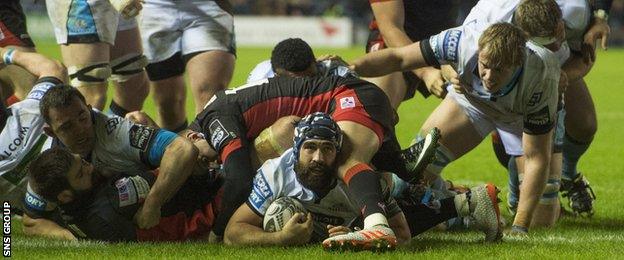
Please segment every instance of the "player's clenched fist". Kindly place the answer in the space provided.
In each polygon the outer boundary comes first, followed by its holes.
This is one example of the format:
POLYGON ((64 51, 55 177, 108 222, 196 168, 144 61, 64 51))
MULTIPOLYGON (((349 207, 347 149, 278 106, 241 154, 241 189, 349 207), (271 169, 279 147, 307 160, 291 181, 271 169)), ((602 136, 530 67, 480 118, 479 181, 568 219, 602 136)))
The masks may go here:
POLYGON ((313 229, 313 223, 311 213, 308 213, 307 217, 302 213, 295 213, 289 220, 281 231, 279 231, 281 234, 281 239, 284 245, 301 245, 306 243, 310 240, 313 229))
POLYGON ((137 226, 138 227, 142 229, 147 229, 151 228, 155 226, 159 223, 161 215, 161 209, 159 208, 149 207, 145 207, 145 205, 138 210, 134 217, 134 220, 137 226))

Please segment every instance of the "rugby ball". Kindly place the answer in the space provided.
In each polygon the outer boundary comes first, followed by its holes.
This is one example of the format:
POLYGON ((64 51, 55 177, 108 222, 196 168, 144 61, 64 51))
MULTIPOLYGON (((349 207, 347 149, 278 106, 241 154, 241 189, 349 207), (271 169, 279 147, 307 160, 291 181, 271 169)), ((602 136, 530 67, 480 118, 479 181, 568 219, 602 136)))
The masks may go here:
POLYGON ((263 227, 265 231, 270 232, 275 232, 280 231, 292 216, 296 213, 304 213, 306 216, 308 212, 301 203, 301 202, 294 198, 286 197, 281 197, 271 203, 268 208, 264 217, 263 222, 263 227))

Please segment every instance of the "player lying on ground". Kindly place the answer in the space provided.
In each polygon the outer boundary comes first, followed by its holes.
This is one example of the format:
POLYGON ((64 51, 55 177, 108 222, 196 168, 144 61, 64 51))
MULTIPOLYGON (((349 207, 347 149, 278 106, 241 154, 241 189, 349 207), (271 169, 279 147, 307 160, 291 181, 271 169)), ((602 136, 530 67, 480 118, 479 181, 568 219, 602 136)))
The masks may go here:
MULTIPOLYGON (((394 133, 392 118, 394 114, 386 97, 380 89, 370 83, 352 77, 322 76, 303 78, 294 78, 282 76, 235 89, 219 92, 199 115, 190 127, 195 132, 202 133, 205 139, 197 139, 205 149, 199 151, 208 158, 219 158, 222 163, 226 178, 224 188, 229 191, 224 195, 224 204, 234 207, 225 210, 217 221, 215 231, 216 235, 221 235, 229 218, 236 208, 243 203, 251 190, 254 173, 251 150, 251 141, 257 137, 259 133, 282 117, 290 115, 301 116, 317 111, 331 113, 346 134, 345 155, 339 159, 338 172, 348 185, 349 189, 359 199, 365 215, 365 230, 377 230, 390 241, 394 241, 394 236, 387 226, 380 191, 378 174, 371 168, 370 162, 380 169, 395 172, 404 179, 411 180, 418 177, 423 158, 414 157, 410 151, 401 152, 394 133)), ((351 236, 357 232, 346 236, 338 236, 334 239, 357 240, 369 240, 360 235, 351 236)), ((428 140, 428 147, 433 146, 435 140, 428 140)))
POLYGON ((445 31, 426 40, 405 47, 389 49, 367 54, 353 62, 352 69, 361 76, 373 76, 382 75, 394 71, 411 70, 418 67, 450 64, 459 74, 459 80, 463 87, 459 89, 462 93, 451 91, 422 126, 421 132, 425 132, 434 127, 439 127, 444 138, 441 142, 436 161, 427 171, 436 177, 447 164, 476 147, 486 135, 495 128, 509 133, 511 144, 507 145, 508 153, 525 157, 523 169, 525 176, 513 229, 518 232, 527 232, 535 209, 544 190, 548 176, 548 166, 551 152, 552 130, 554 125, 558 99, 557 87, 560 73, 555 56, 549 51, 526 40, 524 32, 509 23, 500 23, 489 26, 478 22, 445 31))
MULTIPOLYGON (((325 113, 313 113, 300 121, 296 127, 293 147, 278 158, 269 160, 258 170, 249 199, 232 215, 225 234, 226 244, 245 245, 292 245, 319 242, 329 237, 350 232, 351 228, 362 225, 358 221, 360 211, 357 203, 342 180, 336 178, 336 159, 342 151, 342 132, 335 122, 325 113), (301 214, 283 220, 284 225, 279 232, 263 231, 263 218, 272 202, 282 197, 291 197, 297 199, 311 213, 306 216, 301 214)), ((500 235, 499 216, 496 195, 496 188, 492 185, 479 186, 468 193, 441 200, 437 207, 422 201, 421 195, 403 193, 411 193, 410 189, 402 190, 407 184, 391 173, 384 173, 381 183, 388 214, 390 227, 394 230, 400 243, 408 243, 410 237, 423 232, 448 218, 471 215, 486 234, 486 239, 495 241, 500 235), (400 194, 404 196, 397 203, 391 194, 400 194), (405 216, 400 209, 405 210, 405 216)), ((365 248, 385 246, 383 240, 361 246, 365 248)), ((329 239, 326 243, 333 243, 329 239)))
POLYGON ((29 186, 46 201, 54 202, 59 206, 47 217, 70 231, 77 238, 116 242, 131 241, 181 241, 191 239, 199 239, 207 237, 218 211, 220 196, 218 192, 222 180, 209 174, 195 174, 189 177, 160 209, 161 217, 156 225, 148 229, 139 228, 135 216, 144 203, 155 183, 160 177, 157 173, 140 171, 136 172, 126 171, 122 173, 111 172, 105 169, 100 169, 65 148, 53 148, 45 151, 34 160, 29 166, 29 186))

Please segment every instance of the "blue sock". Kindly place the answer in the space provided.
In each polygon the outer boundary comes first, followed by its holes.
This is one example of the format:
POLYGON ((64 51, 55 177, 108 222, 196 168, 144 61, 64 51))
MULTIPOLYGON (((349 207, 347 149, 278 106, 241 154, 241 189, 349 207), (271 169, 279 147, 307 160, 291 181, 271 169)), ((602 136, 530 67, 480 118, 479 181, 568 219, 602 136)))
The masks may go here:
POLYGON ((574 180, 578 176, 577 167, 578 162, 580 158, 587 150, 590 144, 591 143, 583 143, 575 140, 566 133, 564 137, 563 144, 563 151, 562 155, 563 159, 562 164, 562 179, 569 180, 574 180))
POLYGON ((520 183, 519 179, 517 166, 516 162, 516 158, 515 156, 511 156, 508 163, 509 182, 508 183, 509 187, 509 191, 508 204, 514 206, 514 207, 518 205, 519 197, 519 191, 520 193, 519 187, 520 183))

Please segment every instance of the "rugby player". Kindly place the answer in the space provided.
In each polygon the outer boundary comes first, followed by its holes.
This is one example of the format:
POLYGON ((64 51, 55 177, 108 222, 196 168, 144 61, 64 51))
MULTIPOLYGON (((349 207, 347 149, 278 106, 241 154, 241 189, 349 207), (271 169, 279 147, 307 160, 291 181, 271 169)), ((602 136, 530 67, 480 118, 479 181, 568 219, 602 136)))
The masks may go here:
MULTIPOLYGON (((8 47, 22 51, 35 52, 35 46, 27 31, 26 23, 26 19, 21 6, 19 0, 0 1, 0 47, 6 48, 8 47)), ((7 106, 24 99, 27 95, 37 79, 37 77, 29 73, 19 66, 6 66, 0 73, 0 102, 6 101, 7 106)))
MULTIPOLYGON (((114 172, 135 172, 158 168, 160 173, 158 179, 152 187, 142 207, 137 213, 137 223, 140 228, 150 228, 158 223, 160 216, 160 208, 175 192, 185 180, 191 172, 197 159, 197 150, 188 140, 168 131, 135 124, 125 119, 114 116, 108 116, 91 108, 86 102, 83 96, 73 87, 65 85, 52 88, 43 96, 40 107, 41 115, 46 123, 44 130, 48 135, 55 138, 55 144, 64 146, 92 163, 99 169, 114 172)), ((25 233, 30 234, 47 233, 46 229, 36 229, 37 218, 44 216, 55 206, 51 202, 51 206, 34 191, 29 190, 26 195, 27 199, 26 212, 28 216, 24 218, 25 233)))
POLYGON ((358 77, 353 72, 349 70, 346 63, 340 57, 333 55, 323 55, 317 59, 308 43, 299 38, 289 38, 280 42, 273 48, 270 60, 263 61, 256 65, 247 78, 247 83, 251 83, 257 81, 262 80, 276 76, 283 75, 294 77, 300 77, 321 75, 326 76, 334 75, 343 76, 351 76, 358 77))
MULTIPOLYGON (((366 53, 377 51, 389 47, 399 47, 408 45, 456 25, 454 20, 456 8, 452 0, 433 1, 421 0, 369 0, 374 17, 369 26, 370 32, 366 48, 366 53)), ((446 93, 441 75, 436 69, 426 67, 410 71, 398 72, 373 78, 367 78, 367 80, 379 86, 389 97, 393 108, 397 109, 402 101, 413 97, 417 89, 425 98, 432 94, 440 98, 444 97, 446 93)))
POLYGON ((71 85, 78 88, 85 97, 88 104, 99 110, 103 110, 106 102, 108 79, 112 80, 116 90, 110 105, 110 112, 123 117, 129 111, 140 110, 149 91, 147 78, 144 71, 147 61, 142 50, 138 27, 135 19, 130 17, 137 15, 140 8, 140 0, 103 0, 69 1, 46 0, 46 7, 55 32, 56 41, 60 46, 64 64, 67 66, 71 85), (121 9, 123 13, 119 12, 116 7, 121 9))
POLYGON ((548 164, 550 160, 552 135, 558 101, 558 83, 560 71, 556 58, 550 51, 527 40, 523 31, 509 23, 500 23, 489 26, 477 21, 463 26, 447 30, 426 40, 405 47, 390 49, 368 54, 354 61, 351 68, 361 76, 373 76, 384 75, 390 72, 408 70, 425 66, 438 66, 442 64, 450 64, 459 74, 457 84, 462 84, 461 93, 451 91, 425 122, 421 131, 426 131, 434 127, 439 127, 444 138, 441 142, 435 162, 426 170, 436 177, 447 164, 476 147, 484 137, 495 128, 502 130, 510 136, 505 146, 507 153, 524 157, 524 164, 519 166, 525 173, 517 212, 513 225, 514 232, 526 233, 531 223, 531 219, 547 181, 548 173, 548 164))
MULTIPOLYGON (((381 169, 394 172, 406 180, 417 180, 421 169, 431 157, 437 138, 437 133, 428 136, 424 151, 417 157, 412 151, 415 146, 402 152, 394 134, 393 123, 393 112, 384 93, 373 84, 351 77, 330 76, 326 77, 309 77, 295 78, 284 76, 270 79, 217 93, 198 116, 184 135, 192 136, 198 133, 206 138, 196 138, 194 143, 200 147, 200 154, 208 158, 219 158, 225 173, 224 189, 228 191, 223 198, 225 208, 217 220, 214 231, 216 235, 222 235, 229 218, 236 208, 243 203, 251 188, 254 174, 252 147, 251 141, 263 130, 284 116, 292 115, 301 117, 315 111, 331 113, 345 133, 345 154, 339 159, 338 168, 339 177, 347 183, 350 190, 359 201, 365 217, 364 230, 376 230, 382 239, 395 240, 392 230, 388 228, 381 199, 378 174, 371 168, 370 163, 381 169)), ((357 231, 346 236, 338 236, 334 239, 370 241, 357 231)))
POLYGON ((59 210, 51 219, 70 230, 77 238, 116 242, 135 241, 179 241, 206 238, 217 212, 219 180, 209 175, 195 175, 186 180, 179 190, 162 207, 162 217, 156 226, 148 229, 140 229, 133 219, 138 210, 144 203, 154 184, 161 176, 150 172, 137 172, 113 173, 100 170, 77 154, 73 154, 65 148, 53 148, 41 153, 29 166, 29 183, 33 190, 41 195, 44 200, 57 202, 59 210))
POLYGON ((189 82, 195 105, 195 114, 199 113, 214 93, 227 88, 232 77, 235 63, 236 46, 235 42, 233 16, 229 1, 214 1, 192 0, 178 1, 166 0, 145 1, 142 19, 140 25, 145 52, 149 62, 147 70, 159 118, 158 122, 161 127, 177 132, 186 129, 188 122, 186 116, 186 93, 184 77, 185 68, 188 72, 189 82))
MULTIPOLYGON (((594 197, 593 192, 582 175, 577 172, 576 166, 580 158, 588 148, 596 131, 596 116, 593 102, 583 78, 589 72, 595 57, 593 48, 588 48, 584 40, 584 33, 590 29, 591 9, 589 3, 583 0, 559 1, 508 1, 504 2, 481 0, 471 12, 464 23, 479 19, 492 23, 502 21, 513 22, 530 35, 533 41, 543 45, 556 53, 562 67, 562 75, 559 86, 563 86, 565 110, 558 115, 564 119, 558 127, 561 137, 557 138, 555 151, 559 151, 558 157, 563 156, 562 174, 562 183, 561 188, 564 196, 568 197, 570 201, 570 206, 574 212, 592 214, 593 210, 592 206, 594 197), (539 9, 548 11, 538 13, 539 9), (562 10, 556 10, 558 6, 562 10)), ((602 28, 598 22, 595 18, 592 27, 602 28)), ((557 158, 556 163, 561 164, 561 159, 557 158)), ((517 171, 511 167, 510 172, 517 171)), ((514 182, 513 186, 519 185, 514 182)), ((595 37, 600 34, 595 33, 595 37)))
POLYGON ((36 83, 23 101, 18 102, 6 108, 0 101, 0 126, 2 130, 0 134, 0 196, 3 201, 9 201, 16 212, 24 211, 22 203, 26 189, 26 166, 43 148, 44 144, 48 138, 43 134, 44 120, 40 115, 39 106, 41 98, 52 86, 62 83, 66 76, 65 68, 59 62, 49 59, 42 55, 32 52, 24 52, 16 49, 0 47, 0 70, 4 70, 8 64, 20 67, 38 78, 36 83))
MULTIPOLYGON (((355 227, 360 213, 359 206, 344 183, 336 178, 335 170, 337 157, 341 151, 343 137, 341 130, 329 115, 319 112, 308 115, 299 122, 295 131, 294 145, 280 157, 266 162, 259 170, 253 182, 253 188, 247 202, 240 207, 231 218, 225 233, 225 243, 237 245, 295 245, 321 241, 331 236, 350 232, 350 228, 355 227), (300 217, 306 217, 299 213, 288 220, 281 231, 272 233, 266 232, 262 229, 263 218, 269 205, 275 200, 284 196, 297 198, 310 213, 305 222, 299 221, 300 217)), ((396 182, 403 182, 389 173, 385 173, 381 181, 387 212, 389 226, 393 229, 400 243, 409 242, 410 237, 425 231, 442 221, 460 214, 472 214, 490 239, 495 239, 500 233, 495 189, 492 185, 478 187, 472 191, 470 195, 465 194, 442 200, 436 210, 423 205, 420 198, 414 203, 406 199, 397 204, 390 195, 403 191, 394 192, 400 187, 396 182), (406 217, 398 206, 406 208, 406 217)), ((384 249, 385 241, 381 240, 378 244, 372 243, 363 246, 384 249)))

